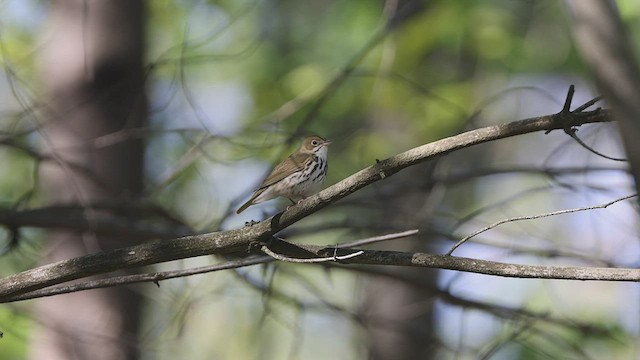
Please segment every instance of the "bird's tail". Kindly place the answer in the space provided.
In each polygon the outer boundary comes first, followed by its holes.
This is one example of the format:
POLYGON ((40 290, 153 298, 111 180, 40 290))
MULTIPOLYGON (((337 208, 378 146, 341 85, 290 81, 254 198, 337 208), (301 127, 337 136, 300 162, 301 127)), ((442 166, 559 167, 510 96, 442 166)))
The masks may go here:
POLYGON ((250 206, 254 204, 253 203, 254 198, 252 196, 252 198, 242 205, 236 212, 236 214, 239 214, 245 210, 250 206))

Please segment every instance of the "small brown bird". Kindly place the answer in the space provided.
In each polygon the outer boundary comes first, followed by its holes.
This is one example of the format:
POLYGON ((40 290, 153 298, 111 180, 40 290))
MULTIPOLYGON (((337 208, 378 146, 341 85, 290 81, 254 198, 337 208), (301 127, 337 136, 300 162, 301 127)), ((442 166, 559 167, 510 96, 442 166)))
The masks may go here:
POLYGON ((328 145, 332 142, 317 136, 312 136, 305 139, 299 149, 275 167, 249 200, 238 209, 236 214, 239 214, 247 208, 252 205, 266 201, 280 196, 285 197, 295 203, 319 191, 326 176, 328 167, 327 155, 328 149, 328 145))

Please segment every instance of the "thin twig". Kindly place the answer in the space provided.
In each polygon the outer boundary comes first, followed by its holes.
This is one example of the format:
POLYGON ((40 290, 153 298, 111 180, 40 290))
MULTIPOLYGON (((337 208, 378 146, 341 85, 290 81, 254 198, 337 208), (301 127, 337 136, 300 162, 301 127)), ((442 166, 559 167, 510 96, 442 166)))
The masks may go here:
POLYGON ((326 257, 316 258, 293 258, 278 254, 269 249, 267 246, 262 246, 260 250, 273 258, 282 261, 296 263, 316 263, 334 261, 344 260, 356 257, 365 253, 361 250, 347 255, 326 257))
POLYGON ((571 137, 580 145, 584 148, 593 153, 603 158, 614 161, 627 162, 629 161, 625 158, 618 158, 609 156, 602 153, 596 150, 589 146, 580 139, 576 134, 576 129, 572 129, 570 130, 565 132, 571 137))
POLYGON ((530 220, 564 214, 577 212, 590 210, 607 208, 609 206, 618 202, 638 196, 638 194, 633 194, 608 202, 608 203, 586 207, 562 210, 548 213, 510 218, 501 220, 477 231, 465 237, 457 242, 446 254, 446 255, 450 256, 457 248, 470 239, 480 234, 505 223, 526 220, 530 220))
POLYGON ((384 235, 371 237, 359 240, 349 242, 335 245, 338 248, 349 248, 359 246, 369 245, 375 243, 391 240, 407 237, 417 234, 419 231, 417 228, 412 230, 408 230, 403 232, 395 233, 384 235))
POLYGON ((594 98, 575 109, 574 110, 573 112, 579 113, 583 111, 596 103, 602 99, 602 96, 598 96, 594 98))

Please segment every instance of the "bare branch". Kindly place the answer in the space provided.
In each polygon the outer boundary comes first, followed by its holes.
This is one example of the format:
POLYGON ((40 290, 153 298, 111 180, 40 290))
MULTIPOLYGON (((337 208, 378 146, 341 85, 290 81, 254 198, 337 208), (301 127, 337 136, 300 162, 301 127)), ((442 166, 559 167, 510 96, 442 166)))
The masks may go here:
POLYGON ((480 234, 505 223, 526 220, 530 220, 564 214, 577 212, 598 209, 602 209, 621 201, 629 199, 638 196, 638 194, 633 194, 620 198, 616 199, 607 203, 593 206, 562 210, 546 213, 535 215, 523 216, 504 219, 494 223, 471 234, 458 241, 447 253, 447 255, 451 255, 457 248, 472 238, 480 234))
POLYGON ((159 286, 159 282, 165 280, 231 269, 272 262, 274 259, 267 256, 260 256, 237 260, 230 261, 220 264, 198 267, 189 269, 131 275, 119 276, 74 284, 47 288, 23 294, 6 300, 6 302, 12 302, 51 296, 64 294, 86 290, 103 288, 133 284, 139 283, 152 282, 159 286))
POLYGON ((94 210, 95 216, 89 217, 85 208, 75 205, 58 205, 26 210, 0 209, 0 223, 13 228, 29 227, 58 228, 81 231, 91 231, 97 234, 136 238, 140 240, 153 239, 166 239, 193 234, 193 230, 173 219, 169 215, 162 212, 160 208, 129 203, 120 203, 106 204, 90 203, 88 207, 94 210), (126 217, 111 210, 116 210, 126 206, 130 209, 126 217), (157 218, 164 221, 149 221, 157 218))
POLYGON ((576 129, 572 129, 566 133, 573 138, 576 142, 584 148, 593 153, 603 158, 614 161, 624 162, 628 162, 629 161, 625 158, 619 158, 606 155, 594 149, 582 141, 576 134, 576 129))
POLYGON ((369 245, 375 243, 403 238, 411 236, 416 234, 420 231, 417 229, 413 229, 415 230, 410 230, 402 232, 389 234, 385 235, 371 237, 363 239, 345 243, 337 244, 336 247, 341 248, 352 248, 350 247, 369 245))
MULTIPOLYGON (((420 267, 452 270, 504 277, 572 280, 625 281, 640 282, 640 269, 626 268, 578 267, 528 265, 515 264, 435 254, 386 251, 359 250, 360 254, 354 258, 341 260, 342 264, 388 265, 420 267)), ((126 276, 40 290, 17 295, 7 295, 0 297, 0 303, 4 303, 73 292, 90 289, 144 282, 157 282, 161 280, 258 264, 273 261, 271 257, 263 256, 221 264, 177 271, 126 276)), ((325 258, 335 259, 330 255, 336 252, 336 248, 305 245, 298 245, 302 249, 316 253, 325 258)), ((349 255, 345 249, 337 249, 337 256, 349 255)), ((287 242, 288 246, 297 246, 287 242)))
MULTIPOLYGON (((68 285, 51 287, 27 293, 7 299, 7 302, 12 302, 64 294, 86 290, 118 286, 148 282, 152 282, 159 286, 160 281, 206 273, 272 262, 280 257, 287 258, 281 255, 275 256, 260 256, 237 260, 230 261, 220 264, 198 267, 190 269, 179 270, 120 276, 116 276, 108 278, 84 282, 68 285)), ((410 230, 408 231, 367 238, 337 245, 340 248, 369 244, 374 242, 390 240, 404 237, 412 235, 418 232, 418 230, 410 230)), ((331 257, 330 260, 340 260, 350 258, 348 257, 331 257)))
MULTIPOLYGON (((363 255, 340 262, 346 264, 388 265, 435 268, 506 277, 577 280, 640 281, 640 269, 624 268, 576 267, 528 265, 515 264, 445 255, 389 251, 363 250, 363 255)), ((335 253, 335 248, 287 243, 287 247, 294 246, 320 256, 329 256, 335 253)), ((338 249, 337 255, 347 254, 347 251, 357 250, 338 249)))
POLYGON ((479 310, 501 318, 508 319, 520 318, 553 324, 567 328, 575 328, 586 334, 596 334, 602 336, 612 336, 613 331, 603 326, 594 325, 584 322, 576 321, 562 317, 558 317, 548 313, 530 310, 525 308, 513 307, 474 300, 457 296, 447 291, 439 291, 438 295, 440 299, 452 305, 479 310))
MULTIPOLYGON (((350 259, 362 255, 365 251, 355 251, 352 253, 344 255, 335 255, 327 257, 311 258, 295 258, 276 253, 271 250, 266 246, 262 246, 261 251, 262 251, 271 257, 278 260, 286 262, 299 263, 317 263, 333 261, 338 261, 350 259)), ((335 250, 337 253, 337 246, 335 250)))
MULTIPOLYGON (((381 180, 380 173, 384 173, 387 179, 404 168, 441 157, 453 151, 496 140, 524 134, 558 128, 563 125, 578 126, 582 124, 611 121, 607 111, 603 110, 566 120, 560 126, 556 115, 537 117, 473 130, 414 148, 376 163, 366 168, 313 196, 306 199, 284 211, 253 226, 240 229, 190 236, 175 239, 154 241, 134 246, 97 253, 42 266, 0 279, 0 299, 4 299, 83 277, 111 272, 116 270, 135 267, 191 257, 245 251, 251 242, 269 240, 273 235, 304 218, 364 187, 381 180)), ((400 262, 394 265, 411 265, 405 260, 396 259, 400 262)), ((360 263, 371 263, 359 256, 360 263)), ((381 265, 392 265, 387 261, 382 261, 381 265)))
MULTIPOLYGON (((338 265, 354 264, 371 265, 389 265, 419 267, 451 270, 506 277, 548 279, 614 281, 627 281, 640 282, 640 269, 626 268, 578 267, 528 265, 516 264, 435 254, 386 251, 362 250, 355 249, 351 250, 332 247, 294 244, 278 240, 274 245, 283 248, 282 252, 294 250, 322 258, 327 258, 332 261, 337 258, 342 259, 338 265), (358 256, 353 256, 355 250, 358 256)), ((157 282, 162 280, 265 263, 273 261, 273 257, 261 256, 215 265, 183 270, 117 277, 71 285, 20 293, 15 295, 11 294, 0 296, 0 303, 4 303, 73 292, 90 289, 144 282, 157 282)), ((290 257, 275 253, 277 257, 285 257, 287 262, 290 257)))
MULTIPOLYGON (((558 114, 558 120, 562 122, 575 116, 582 116, 586 113, 585 109, 591 106, 600 100, 601 100, 601 97, 597 97, 580 106, 572 112, 571 107, 575 90, 574 85, 570 85, 564 105, 562 109, 558 114)), ((592 148, 585 143, 576 135, 577 129, 567 124, 563 126, 564 132, 576 141, 580 145, 584 148, 593 153, 608 160, 626 162, 626 159, 613 157, 606 155, 592 148)), ((552 132, 549 129, 546 133, 552 132)), ((599 108, 593 111, 599 111, 599 108)))

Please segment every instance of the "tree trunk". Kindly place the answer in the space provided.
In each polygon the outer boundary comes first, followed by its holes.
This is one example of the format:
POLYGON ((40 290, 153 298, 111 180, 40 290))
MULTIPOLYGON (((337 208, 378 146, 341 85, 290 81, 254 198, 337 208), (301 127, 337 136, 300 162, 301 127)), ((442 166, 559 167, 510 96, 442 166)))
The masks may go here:
POLYGON ((614 2, 591 0, 566 0, 569 6, 577 47, 582 52, 584 60, 590 68, 598 87, 611 109, 618 124, 631 171, 635 181, 636 191, 640 193, 640 121, 640 68, 619 13, 614 2))
MULTIPOLYGON (((89 1, 75 0, 57 0, 50 3, 50 26, 45 37, 46 45, 41 62, 45 81, 46 121, 41 132, 45 151, 57 159, 42 165, 44 188, 51 202, 81 204, 89 222, 105 210, 97 210, 94 204, 136 200, 142 192, 143 141, 129 136, 128 130, 144 125, 146 113, 142 66, 143 56, 144 2, 133 0, 89 1), (102 142, 109 133, 111 142, 102 142)), ((138 359, 137 336, 141 306, 140 295, 125 288, 110 288, 40 299, 35 309, 38 326, 33 336, 31 359, 138 359)), ((82 233, 54 229, 47 234, 44 262, 52 262, 94 252, 132 244, 133 239, 109 238, 88 232, 82 233)))
MULTIPOLYGON (((433 312, 434 302, 437 285, 437 272, 405 267, 399 267, 389 271, 401 279, 410 278, 415 280, 410 284, 401 280, 379 277, 370 278, 367 284, 364 304, 362 310, 365 328, 369 336, 369 358, 377 360, 430 359, 437 353, 437 342, 434 335, 433 312)), ((384 209, 378 223, 383 223, 395 230, 420 229, 420 235, 403 240, 395 240, 386 245, 382 243, 376 247, 382 249, 388 245, 389 250, 419 252, 433 252, 432 241, 429 241, 429 214, 416 215, 419 209, 424 209, 428 191, 424 189, 425 169, 431 164, 425 164, 401 172, 394 177, 395 183, 400 185, 389 194, 382 195, 379 207, 384 209)))

